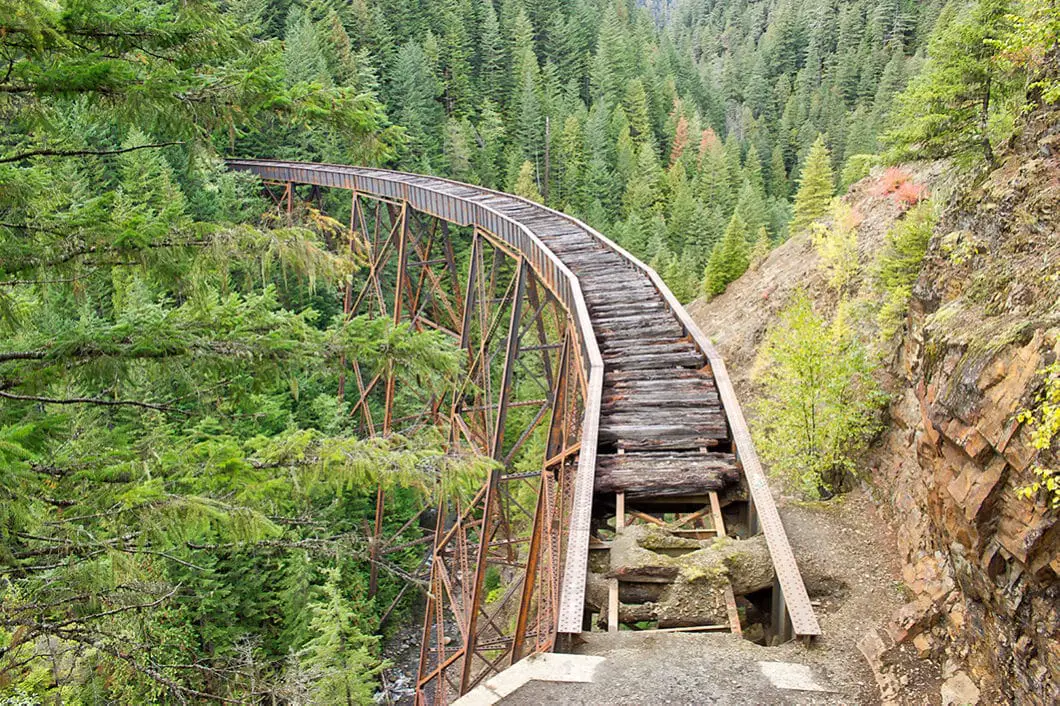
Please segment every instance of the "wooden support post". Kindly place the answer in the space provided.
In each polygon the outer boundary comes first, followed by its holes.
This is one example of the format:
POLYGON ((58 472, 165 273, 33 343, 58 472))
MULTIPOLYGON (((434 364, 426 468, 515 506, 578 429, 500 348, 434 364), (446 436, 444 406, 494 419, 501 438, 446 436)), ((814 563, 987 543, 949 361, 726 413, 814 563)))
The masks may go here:
POLYGON ((738 636, 742 637, 742 628, 739 618, 739 614, 733 590, 731 583, 726 582, 725 591, 725 598, 728 617, 732 633, 738 636))
POLYGON ((724 525, 724 519, 721 512, 719 499, 717 493, 712 491, 709 494, 711 508, 712 518, 717 537, 727 537, 724 525))
POLYGON ((618 632, 619 628, 619 588, 617 579, 609 579, 608 607, 608 632, 618 632))
POLYGON ((625 496, 624 492, 616 492, 616 517, 615 521, 616 535, 618 531, 626 526, 625 500, 625 496))

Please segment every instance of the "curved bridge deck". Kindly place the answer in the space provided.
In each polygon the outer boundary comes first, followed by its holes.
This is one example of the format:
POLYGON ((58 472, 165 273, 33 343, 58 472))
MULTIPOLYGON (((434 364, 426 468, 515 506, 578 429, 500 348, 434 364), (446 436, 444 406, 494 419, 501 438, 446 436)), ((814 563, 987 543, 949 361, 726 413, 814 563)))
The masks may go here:
POLYGON ((229 167, 252 172, 269 181, 350 189, 356 194, 392 200, 451 223, 476 226, 499 237, 520 253, 567 310, 577 329, 587 386, 577 478, 572 509, 565 531, 565 555, 555 631, 574 634, 583 630, 585 579, 593 499, 598 509, 620 496, 627 501, 699 495, 741 487, 749 501, 748 525, 765 536, 776 572, 773 600, 788 620, 789 633, 805 638, 819 634, 819 628, 722 360, 655 272, 602 235, 573 218, 521 198, 438 178, 375 169, 253 160, 231 160, 229 167))

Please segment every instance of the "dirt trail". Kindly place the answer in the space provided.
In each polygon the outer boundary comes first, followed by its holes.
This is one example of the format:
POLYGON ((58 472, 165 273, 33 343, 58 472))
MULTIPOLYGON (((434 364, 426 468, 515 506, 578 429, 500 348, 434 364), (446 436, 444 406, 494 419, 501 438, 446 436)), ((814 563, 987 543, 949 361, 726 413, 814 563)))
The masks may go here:
MULTIPOLYGON (((590 633, 574 652, 607 657, 593 684, 557 684, 531 681, 502 702, 515 705, 548 703, 565 704, 874 704, 881 703, 872 672, 856 645, 869 629, 883 625, 906 600, 900 578, 900 567, 891 530, 879 516, 871 499, 861 490, 828 502, 805 504, 780 501, 780 512, 825 634, 809 648, 794 642, 776 647, 762 647, 729 635, 706 634, 590 633), (761 672, 759 661, 793 663, 809 667, 814 679, 828 692, 779 689, 761 672)), ((934 674, 926 673, 908 683, 908 703, 932 703, 927 694, 938 694, 934 674)))

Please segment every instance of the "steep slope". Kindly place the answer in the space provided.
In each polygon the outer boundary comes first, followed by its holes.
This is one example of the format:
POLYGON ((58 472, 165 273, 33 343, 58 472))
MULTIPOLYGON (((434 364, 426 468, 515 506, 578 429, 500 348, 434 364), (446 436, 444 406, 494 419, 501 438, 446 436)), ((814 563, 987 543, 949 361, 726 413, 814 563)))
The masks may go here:
MULTIPOLYGON (((882 630, 865 641, 866 651, 880 662, 893 642, 914 643, 918 652, 942 665, 952 691, 963 685, 962 699, 980 689, 982 702, 1055 703, 1060 697, 1060 582, 1060 526, 1042 498, 1027 500, 1016 492, 1033 480, 1030 431, 1016 416, 1032 406, 1043 381, 1038 371, 1056 360, 1060 351, 1060 141, 1055 112, 1036 116, 999 167, 976 184, 954 187, 940 214, 899 340, 885 347, 887 386, 895 396, 887 412, 887 429, 864 462, 882 509, 894 519, 905 583, 914 599, 882 630)), ((690 311, 727 357, 737 384, 753 396, 752 374, 757 348, 769 324, 799 286, 808 290, 821 310, 829 312, 835 305, 807 236, 794 237, 715 300, 695 304, 690 311)), ((902 211, 876 188, 880 173, 856 185, 846 199, 865 217, 858 234, 862 273, 882 246, 884 233, 902 211)), ((866 304, 858 324, 874 337, 873 296, 864 273, 860 292, 866 304)), ((916 173, 943 192, 938 167, 916 173)))
POLYGON ((1016 416, 1031 405, 1042 380, 1037 372, 1060 355, 1060 143, 1054 115, 1041 117, 1014 154, 979 186, 964 193, 943 215, 915 288, 903 344, 892 368, 901 384, 901 396, 890 408, 892 424, 876 456, 875 480, 889 495, 891 511, 903 520, 897 536, 908 563, 904 577, 922 603, 917 628, 933 628, 930 649, 968 659, 972 676, 991 692, 1022 703, 1054 703, 1060 700, 1060 530, 1056 511, 1018 496, 1016 490, 1033 481, 1030 431, 1016 416))

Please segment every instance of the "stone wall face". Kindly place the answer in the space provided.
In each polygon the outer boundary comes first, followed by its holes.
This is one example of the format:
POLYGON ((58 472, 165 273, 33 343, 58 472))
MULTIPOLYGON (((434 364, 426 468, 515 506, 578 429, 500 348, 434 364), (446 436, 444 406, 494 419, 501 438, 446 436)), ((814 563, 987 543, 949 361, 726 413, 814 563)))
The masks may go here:
MULTIPOLYGON (((905 337, 892 367, 897 395, 889 411, 892 423, 873 456, 875 484, 892 511, 906 565, 904 579, 916 597, 897 640, 915 639, 918 650, 966 669, 983 693, 982 702, 1049 704, 1060 702, 1060 525, 1043 498, 1027 500, 1016 493, 1032 480, 1036 453, 1027 428, 1016 417, 1033 404, 1042 379, 1038 372, 1060 356, 1060 305, 1057 294, 1060 265, 1060 183, 1055 134, 1042 134, 1034 157, 1010 161, 943 216, 913 295, 905 337)), ((1056 463, 1047 451, 1045 463, 1056 463)))

